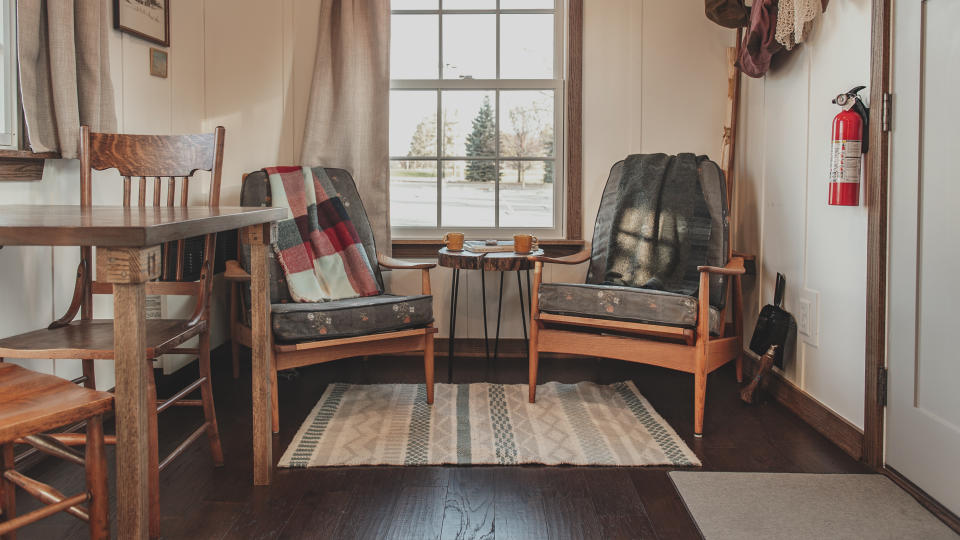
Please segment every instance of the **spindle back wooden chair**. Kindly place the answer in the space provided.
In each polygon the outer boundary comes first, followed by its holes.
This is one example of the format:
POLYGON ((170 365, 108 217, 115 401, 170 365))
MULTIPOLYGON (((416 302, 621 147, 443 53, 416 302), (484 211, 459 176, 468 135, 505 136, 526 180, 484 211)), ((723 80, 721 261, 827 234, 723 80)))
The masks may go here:
MULTIPOLYGON (((184 282, 185 242, 181 240, 162 246, 161 277, 145 285, 147 295, 175 295, 196 297, 196 303, 189 319, 148 319, 146 327, 147 348, 144 375, 147 381, 148 399, 158 405, 150 411, 151 509, 150 518, 151 537, 159 533, 159 473, 190 444, 206 432, 215 466, 222 466, 223 458, 215 412, 210 376, 210 337, 209 320, 216 236, 211 233, 205 237, 199 281, 184 282), (174 405, 202 407, 205 421, 163 460, 158 459, 157 414, 174 405), (157 401, 152 361, 165 354, 188 354, 198 356, 199 377, 167 400, 157 401), (198 346, 193 348, 180 347, 183 343, 198 336, 198 346), (202 399, 185 399, 199 389, 202 399)), ((141 135, 94 133, 82 125, 80 142, 81 164, 81 206, 92 206, 94 170, 116 169, 122 177, 123 207, 146 207, 149 201, 158 212, 188 213, 190 180, 198 170, 209 171, 211 176, 207 206, 218 207, 225 129, 218 126, 213 133, 190 135, 141 135), (132 183, 138 183, 135 200, 132 183)), ((0 340, 0 357, 31 358, 81 358, 83 366, 83 383, 90 388, 95 387, 94 359, 114 359, 112 319, 93 319, 93 294, 113 294, 113 285, 92 280, 93 247, 82 247, 72 302, 64 316, 50 324, 49 328, 0 340)))
POLYGON ((91 540, 109 539, 109 494, 102 417, 113 409, 113 396, 107 393, 79 387, 58 377, 34 372, 12 364, 0 363, 0 539, 13 540, 18 529, 59 512, 66 512, 87 523, 91 540), (41 452, 84 467, 86 474, 85 488, 82 493, 68 497, 55 488, 17 471, 15 467, 14 444, 29 444, 41 452), (86 443, 84 455, 42 432, 78 422, 86 422, 86 434, 74 434, 86 443), (22 489, 44 503, 40 508, 21 515, 16 512, 16 488, 22 489))

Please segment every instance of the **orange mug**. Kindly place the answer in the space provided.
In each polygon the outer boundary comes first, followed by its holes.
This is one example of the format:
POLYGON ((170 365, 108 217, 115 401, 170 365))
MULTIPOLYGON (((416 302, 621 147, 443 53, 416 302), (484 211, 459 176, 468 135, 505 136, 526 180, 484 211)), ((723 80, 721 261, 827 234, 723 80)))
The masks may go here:
POLYGON ((522 254, 531 253, 536 247, 538 240, 536 236, 525 234, 514 235, 514 252, 522 254))
POLYGON ((464 233, 452 232, 448 232, 443 236, 442 241, 446 246, 447 249, 451 251, 462 251, 465 237, 464 233))

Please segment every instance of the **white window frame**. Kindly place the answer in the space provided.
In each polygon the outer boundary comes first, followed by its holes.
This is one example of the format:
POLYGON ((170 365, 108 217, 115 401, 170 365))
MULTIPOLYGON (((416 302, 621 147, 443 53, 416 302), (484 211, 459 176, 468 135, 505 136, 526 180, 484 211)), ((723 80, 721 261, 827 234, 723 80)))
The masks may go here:
POLYGON ((410 239, 435 239, 444 230, 462 231, 470 238, 502 238, 517 233, 533 233, 540 239, 561 239, 565 237, 565 186, 564 67, 566 52, 565 0, 555 0, 554 9, 500 9, 501 0, 496 0, 495 9, 443 9, 443 0, 438 0, 439 9, 417 10, 392 10, 393 15, 438 15, 438 78, 443 75, 443 15, 486 14, 496 15, 495 51, 496 55, 496 79, 392 79, 390 89, 434 91, 437 96, 437 156, 390 156, 390 161, 434 161, 437 169, 437 227, 392 226, 392 235, 395 240, 410 239), (552 227, 499 227, 500 215, 500 181, 495 182, 494 205, 495 227, 444 226, 442 222, 443 162, 478 160, 496 162, 499 171, 500 161, 526 161, 541 162, 550 160, 543 157, 510 157, 500 159, 500 90, 550 90, 554 95, 553 222, 552 227), (441 93, 446 90, 482 90, 494 92, 495 100, 496 155, 492 157, 447 156, 442 154, 442 142, 438 136, 444 132, 441 93), (500 54, 501 32, 500 14, 554 14, 553 79, 500 79, 500 54))
POLYGON ((0 149, 13 150, 20 150, 19 126, 20 122, 20 106, 17 61, 16 26, 16 0, 0 0, 0 78, 0 107, 2 107, 2 117, 0 117, 0 149))

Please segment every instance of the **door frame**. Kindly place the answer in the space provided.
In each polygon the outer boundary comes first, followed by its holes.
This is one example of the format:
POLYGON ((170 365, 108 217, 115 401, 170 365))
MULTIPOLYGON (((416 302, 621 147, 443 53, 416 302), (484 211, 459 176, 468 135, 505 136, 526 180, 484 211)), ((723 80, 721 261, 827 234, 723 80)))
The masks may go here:
POLYGON ((891 0, 873 0, 872 5, 869 145, 871 151, 867 154, 865 174, 865 202, 868 212, 867 238, 865 380, 865 395, 863 460, 877 471, 883 468, 884 420, 884 405, 880 395, 885 385, 883 374, 886 368, 886 339, 887 297, 889 182, 889 131, 882 128, 883 97, 891 91, 891 68, 890 64, 892 12, 891 0))
POLYGON ((883 126, 883 97, 891 92, 892 0, 872 0, 870 102, 870 150, 867 154, 865 172, 865 202, 868 212, 867 245, 865 375, 865 397, 863 443, 863 461, 878 472, 885 475, 909 493, 925 507, 955 531, 960 533, 960 517, 954 514, 897 471, 885 465, 884 458, 885 428, 886 358, 888 253, 890 133, 889 126, 883 126))

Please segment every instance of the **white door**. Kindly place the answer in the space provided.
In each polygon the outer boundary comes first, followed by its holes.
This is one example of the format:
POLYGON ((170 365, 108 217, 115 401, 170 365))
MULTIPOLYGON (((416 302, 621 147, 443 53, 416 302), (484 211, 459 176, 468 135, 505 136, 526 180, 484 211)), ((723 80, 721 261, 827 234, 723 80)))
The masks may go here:
POLYGON ((951 510, 960 515, 960 319, 960 99, 960 0, 894 0, 892 68, 893 105, 889 235, 888 354, 889 379, 885 462, 951 510))

